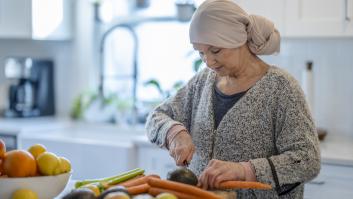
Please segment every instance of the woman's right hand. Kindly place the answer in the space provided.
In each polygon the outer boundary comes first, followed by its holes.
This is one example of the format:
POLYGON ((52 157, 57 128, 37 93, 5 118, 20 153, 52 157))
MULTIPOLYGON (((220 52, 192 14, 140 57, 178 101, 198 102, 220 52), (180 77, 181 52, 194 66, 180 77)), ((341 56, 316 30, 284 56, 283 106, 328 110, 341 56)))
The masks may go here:
POLYGON ((191 137, 187 131, 184 130, 180 132, 170 141, 169 146, 169 154, 173 157, 175 161, 177 166, 185 166, 185 163, 189 163, 191 160, 195 151, 195 147, 192 141, 191 137))

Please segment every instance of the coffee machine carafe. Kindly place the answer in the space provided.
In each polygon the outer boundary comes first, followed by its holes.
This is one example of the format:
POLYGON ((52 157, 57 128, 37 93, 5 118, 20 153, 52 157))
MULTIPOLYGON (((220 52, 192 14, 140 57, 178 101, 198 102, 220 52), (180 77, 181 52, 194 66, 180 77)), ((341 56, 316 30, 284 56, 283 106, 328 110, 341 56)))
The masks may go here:
POLYGON ((11 83, 8 90, 8 109, 5 110, 4 115, 6 117, 30 117, 50 115, 54 115, 55 111, 54 106, 54 97, 53 74, 53 62, 50 60, 27 58, 7 58, 5 62, 5 76, 11 83))

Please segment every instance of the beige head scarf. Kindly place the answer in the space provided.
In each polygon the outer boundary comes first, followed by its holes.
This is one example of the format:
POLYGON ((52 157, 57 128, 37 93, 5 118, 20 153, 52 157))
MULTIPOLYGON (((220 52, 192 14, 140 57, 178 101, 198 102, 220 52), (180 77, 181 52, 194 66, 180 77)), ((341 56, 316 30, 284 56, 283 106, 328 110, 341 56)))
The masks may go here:
POLYGON ((234 0, 207 0, 201 4, 194 14, 191 23, 189 33, 191 43, 201 43, 223 48, 236 48, 241 46, 246 43, 253 54, 262 55, 268 55, 280 51, 280 35, 272 22, 263 17, 254 15, 249 15, 234 2, 234 0))

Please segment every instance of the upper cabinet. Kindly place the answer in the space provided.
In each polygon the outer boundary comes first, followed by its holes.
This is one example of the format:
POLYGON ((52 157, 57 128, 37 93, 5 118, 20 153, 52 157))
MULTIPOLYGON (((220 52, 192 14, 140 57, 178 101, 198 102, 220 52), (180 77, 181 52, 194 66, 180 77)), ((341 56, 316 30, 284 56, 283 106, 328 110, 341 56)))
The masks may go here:
POLYGON ((332 37, 353 36, 353 0, 286 0, 285 17, 286 24, 285 31, 285 35, 289 37, 332 37))
POLYGON ((242 8, 250 14, 254 14, 263 16, 273 21, 275 25, 283 37, 342 37, 353 36, 353 0, 265 0, 267 1, 259 0, 235 0, 242 8))
POLYGON ((27 39, 50 40, 66 40, 71 38, 71 32, 72 28, 71 26, 73 1, 67 0, 0 0, 0 38, 27 39))
POLYGON ((251 14, 263 16, 269 19, 274 23, 276 28, 282 33, 284 32, 285 24, 284 18, 285 12, 285 1, 283 0, 265 0, 267 1, 261 0, 236 0, 237 3, 249 14, 251 14))

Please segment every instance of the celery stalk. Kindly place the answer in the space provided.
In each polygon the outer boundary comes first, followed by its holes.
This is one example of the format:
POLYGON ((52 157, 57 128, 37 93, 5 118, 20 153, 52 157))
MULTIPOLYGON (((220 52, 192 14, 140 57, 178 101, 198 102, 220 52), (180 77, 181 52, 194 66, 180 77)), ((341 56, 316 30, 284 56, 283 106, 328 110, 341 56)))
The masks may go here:
POLYGON ((125 181, 135 177, 139 175, 142 175, 144 172, 144 170, 138 170, 140 171, 135 171, 122 176, 117 177, 109 180, 110 181, 107 181, 109 185, 114 185, 125 181))
MULTIPOLYGON (((136 168, 136 169, 131 170, 118 175, 104 178, 96 179, 92 179, 80 181, 77 181, 75 184, 75 188, 78 188, 84 185, 97 182, 104 182, 109 183, 111 181, 115 181, 113 180, 121 178, 126 179, 126 175, 127 176, 136 176, 144 173, 144 170, 140 168, 136 168)), ((129 178, 128 178, 127 179, 131 179, 129 178)))

